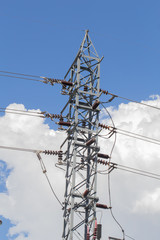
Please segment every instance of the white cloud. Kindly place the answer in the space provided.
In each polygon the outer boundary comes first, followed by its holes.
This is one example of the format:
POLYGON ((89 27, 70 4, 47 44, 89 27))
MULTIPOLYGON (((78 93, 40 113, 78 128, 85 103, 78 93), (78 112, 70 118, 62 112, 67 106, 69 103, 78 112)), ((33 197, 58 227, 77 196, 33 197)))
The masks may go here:
POLYGON ((132 210, 135 212, 146 214, 160 214, 160 204, 159 206, 160 198, 160 188, 158 188, 154 189, 155 190, 149 192, 145 192, 143 197, 141 197, 143 198, 136 201, 135 208, 132 210))
MULTIPOLYGON (((44 175, 42 173, 38 159, 34 153, 20 152, 0 149, 0 159, 6 162, 7 166, 11 171, 6 181, 7 192, 0 193, 0 214, 9 219, 15 225, 9 229, 9 236, 15 236, 15 240, 41 240, 54 238, 55 239, 61 238, 63 220, 62 217, 63 213, 59 204, 52 194, 44 175)), ((141 239, 150 240, 152 231, 147 229, 151 228, 156 229, 156 224, 151 217, 146 218, 146 214, 155 214, 158 222, 160 217, 160 209, 158 204, 160 195, 159 181, 115 169, 111 174, 111 190, 113 211, 127 233, 136 239, 141 239), (144 239, 144 231, 146 231, 146 235, 144 239)), ((6 114, 5 116, 0 117, 0 130, 1 136, 0 141, 0 145, 36 149, 46 149, 59 150, 59 146, 64 137, 64 133, 50 129, 43 119, 39 118, 35 118, 19 115, 6 114)), ((145 142, 122 135, 117 135, 117 140, 111 161, 128 166, 142 169, 147 171, 159 173, 160 165, 160 146, 145 142)), ((159 125, 160 111, 132 103, 120 104, 118 109, 110 108, 108 109, 113 117, 116 127, 153 138, 160 139, 160 130, 159 125)), ((64 172, 56 168, 55 164, 58 159, 54 156, 42 156, 47 167, 49 177, 52 183, 54 189, 61 201, 63 201, 63 197, 65 178, 64 172)), ((118 227, 111 217, 108 211, 104 211, 102 219, 103 227, 103 239, 105 239, 110 235, 115 235, 120 238, 121 234, 118 227)), ((107 176, 98 176, 98 190, 100 201, 108 205, 107 176)), ((106 139, 100 139, 99 141, 102 152, 109 154, 111 150, 114 140, 114 136, 108 140, 106 139)), ((151 100, 142 102, 152 105, 160 107, 160 97, 154 96, 151 100)), ((105 111, 103 111, 102 118, 104 123, 112 125, 105 111)), ((23 105, 16 104, 12 104, 7 108, 25 109, 23 105)), ((105 135, 107 131, 103 130, 101 134, 105 135)), ((98 213, 98 219, 100 219, 100 213, 98 213)), ((157 240, 159 235, 157 228, 157 240)))
MULTIPOLYGON (((0 206, 1 204, 0 214, 9 219, 16 225, 10 229, 9 234, 12 235, 21 233, 16 239, 49 239, 53 234, 57 236, 61 234, 61 226, 59 229, 58 234, 54 227, 58 222, 60 226, 62 222, 62 217, 61 208, 53 196, 45 178, 41 170, 38 158, 34 153, 12 151, 8 151, 1 149, 0 152, 0 158, 7 163, 8 167, 13 169, 7 179, 6 185, 7 189, 7 193, 0 193, 0 206), (29 233, 29 238, 25 237, 21 232, 29 233)), ((9 114, 7 114, 0 118, 0 130, 1 134, 0 145, 35 149, 43 150, 48 149, 55 150, 59 150, 59 144, 63 137, 63 134, 50 129, 48 125, 44 124, 44 120, 40 118, 34 118, 21 115, 20 116, 9 114)), ((55 164, 58 159, 54 156, 51 157, 42 155, 47 167, 49 177, 58 196, 63 200, 62 195, 58 188, 63 189, 64 181, 64 174, 59 169, 55 168, 55 164)), ((7 108, 17 108, 22 110, 25 108, 21 105, 12 104, 7 108)))

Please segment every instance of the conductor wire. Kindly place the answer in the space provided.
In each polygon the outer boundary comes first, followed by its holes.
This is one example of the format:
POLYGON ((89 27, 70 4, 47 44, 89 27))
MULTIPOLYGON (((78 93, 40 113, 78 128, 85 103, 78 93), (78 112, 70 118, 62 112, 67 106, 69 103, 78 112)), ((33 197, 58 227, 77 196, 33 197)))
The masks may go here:
MULTIPOLYGON (((145 103, 139 102, 135 100, 134 100, 124 97, 114 94, 104 90, 101 90, 103 93, 107 95, 107 94, 112 96, 114 98, 120 98, 124 100, 139 104, 145 106, 158 110, 160 110, 160 108, 155 106, 150 105, 145 103)), ((105 102, 102 103, 108 103, 109 101, 105 102)))
MULTIPOLYGON (((123 228, 116 218, 115 217, 113 213, 112 208, 110 208, 110 212, 112 217, 117 224, 121 230, 123 235, 123 240, 125 240, 125 232, 123 228)), ((110 175, 109 173, 108 175, 108 186, 109 202, 110 206, 112 206, 111 191, 110 175)), ((108 114, 110 118, 114 128, 115 128, 115 125, 111 115, 108 110, 107 110, 103 104, 102 102, 101 104, 105 110, 107 114, 108 114)), ((111 161, 111 157, 114 149, 115 148, 116 140, 116 135, 115 133, 115 138, 113 146, 111 150, 109 161, 109 162, 111 161)))
POLYGON ((125 234, 126 237, 131 239, 134 240, 135 240, 135 239, 125 234))
POLYGON ((0 111, 1 112, 5 113, 9 114, 7 113, 12 114, 23 115, 35 117, 45 118, 45 116, 41 115, 43 116, 37 115, 39 114, 36 115, 28 113, 15 112, 9 111, 5 110, 7 111, 0 111))
POLYGON ((25 110, 20 110, 12 108, 10 108, 6 107, 8 108, 0 107, 0 109, 4 111, 6 110, 9 111, 7 110, 12 111, 25 112, 29 113, 42 114, 42 112, 32 111, 33 110, 29 111, 25 110))
POLYGON ((18 75, 32 77, 39 78, 42 76, 33 75, 21 73, 17 73, 8 71, 4 71, 0 70, 0 72, 10 74, 18 75))
POLYGON ((14 78, 18 79, 29 80, 27 81, 31 80, 29 81, 43 82, 42 80, 41 80, 30 78, 21 77, 8 75, 0 74, 0 76, 14 78))
POLYGON ((40 162, 40 164, 42 171, 44 174, 46 178, 50 188, 54 196, 61 206, 63 209, 63 206, 61 202, 57 196, 53 188, 48 176, 47 173, 46 167, 42 159, 42 157, 41 157, 39 152, 36 152, 36 154, 40 162))

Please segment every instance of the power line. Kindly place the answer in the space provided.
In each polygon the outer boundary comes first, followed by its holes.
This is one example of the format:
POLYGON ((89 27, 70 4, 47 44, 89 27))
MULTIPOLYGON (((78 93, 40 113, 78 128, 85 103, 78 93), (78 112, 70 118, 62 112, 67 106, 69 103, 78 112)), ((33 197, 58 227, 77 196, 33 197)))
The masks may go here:
POLYGON ((41 156, 40 153, 41 152, 36 152, 36 154, 40 162, 40 164, 42 171, 44 174, 46 178, 50 188, 54 196, 61 206, 62 208, 63 206, 61 202, 56 194, 54 190, 47 174, 46 165, 45 167, 44 161, 43 161, 41 156))
POLYGON ((59 150, 60 151, 46 150, 41 150, 31 149, 16 147, 4 146, 0 145, 0 147, 1 149, 10 150, 22 151, 31 152, 38 154, 43 153, 46 155, 58 155, 58 157, 62 157, 63 151, 59 150))
MULTIPOLYGON (((44 78, 45 79, 51 79, 47 77, 44 77, 36 75, 27 74, 23 73, 19 73, 7 71, 0 70, 0 72, 9 74, 18 75, 20 76, 15 76, 3 74, 0 74, 0 76, 14 78, 26 80, 42 82, 44 83, 44 78), (30 77, 31 78, 19 77, 22 76, 30 77), (43 80, 37 79, 33 79, 36 78, 42 78, 43 80), (33 77, 35 78, 32 78, 33 77)), ((136 103, 141 105, 145 106, 158 110, 160 110, 160 108, 158 107, 147 104, 134 100, 124 97, 120 96, 116 94, 111 93, 105 90, 100 89, 100 91, 106 95, 111 95, 112 97, 109 101, 111 101, 115 98, 121 98, 121 99, 136 103)), ((107 102, 108 104, 108 100, 107 102)))
MULTIPOLYGON (((40 163, 43 173, 44 173, 48 183, 53 194, 62 207, 63 207, 63 206, 56 194, 54 190, 50 181, 46 172, 47 172, 45 165, 40 155, 40 153, 44 153, 47 154, 46 152, 48 151, 44 150, 40 150, 30 149, 22 148, 12 147, 4 146, 0 146, 1 149, 10 150, 22 151, 36 153, 37 156, 40 161, 40 163)), ((49 151, 49 154, 53 155, 57 155, 58 153, 58 151, 54 152, 56 151, 49 151)))
POLYGON ((0 74, 0 76, 5 77, 20 79, 25 80, 32 81, 41 82, 47 84, 49 84, 53 86, 56 83, 60 84, 64 87, 66 88, 68 85, 68 87, 72 87, 73 85, 74 84, 70 81, 66 81, 63 79, 58 79, 45 77, 41 76, 31 75, 22 73, 18 73, 3 71, 1 70, 0 72, 6 73, 10 73, 12 75, 4 74, 0 74), (29 77, 34 77, 43 79, 43 80, 31 78, 27 78, 29 77), (19 76, 14 76, 17 75, 19 76), (25 76, 27 77, 22 77, 25 76))
POLYGON ((45 116, 41 116, 37 114, 37 115, 32 114, 28 113, 14 112, 9 111, 5 110, 7 111, 0 111, 0 112, 12 114, 24 115, 27 116, 36 117, 45 118, 45 116))
POLYGON ((34 113, 39 114, 43 114, 43 112, 39 112, 31 110, 32 111, 27 110, 29 111, 25 110, 20 110, 12 108, 8 108, 7 106, 7 108, 3 107, 0 107, 0 109, 6 111, 4 110, 14 111, 23 112, 34 113))
MULTIPOLYGON (((122 226, 116 218, 113 213, 112 208, 111 208, 110 209, 110 212, 112 217, 119 227, 121 229, 123 237, 123 240, 125 239, 125 232, 122 226)), ((112 205, 111 190, 110 178, 110 174, 108 174, 108 189, 109 201, 110 207, 113 206, 112 205)), ((108 110, 106 109, 102 103, 101 104, 104 108, 106 112, 109 116, 113 125, 113 128, 115 128, 115 125, 112 117, 108 110)), ((115 138, 113 146, 111 150, 109 161, 110 164, 110 162, 113 151, 115 147, 116 141, 116 135, 115 133, 115 138)))
MULTIPOLYGON (((22 148, 12 147, 4 146, 0 146, 1 149, 11 150, 22 151, 36 153, 37 156, 40 161, 40 163, 43 173, 44 173, 50 187, 52 192, 57 200, 60 204, 62 206, 63 206, 59 199, 58 198, 54 190, 48 177, 46 173, 47 171, 44 163, 40 155, 40 153, 44 153, 48 151, 40 150, 30 149, 22 148)), ((56 155, 59 153, 54 151, 49 151, 49 154, 56 155)))
MULTIPOLYGON (((110 95, 114 98, 111 99, 111 101, 115 98, 120 98, 124 100, 125 100, 139 104, 145 106, 158 110, 160 110, 160 108, 158 107, 147 104, 140 102, 139 102, 135 100, 134 100, 124 97, 111 93, 105 90, 100 89, 100 91, 106 95, 110 95)), ((106 103, 105 101, 104 103, 106 103)), ((108 104, 108 101, 107 102, 108 104)))
POLYGON ((135 171, 143 173, 147 175, 152 175, 156 177, 156 176, 160 178, 160 174, 158 174, 146 171, 139 169, 138 169, 131 167, 125 166, 120 164, 116 165, 118 166, 130 169, 131 170, 135 170, 135 171))
MULTIPOLYGON (((160 145, 160 140, 153 138, 148 137, 140 134, 135 133, 125 130, 115 127, 114 127, 107 125, 103 124, 99 124, 99 126, 105 129, 113 129, 114 133, 122 134, 123 135, 137 139, 151 143, 155 144, 160 145)), ((103 135, 98 135, 101 137, 103 137, 103 135)))
MULTIPOLYGON (((125 130, 118 128, 101 124, 99 125, 102 126, 106 126, 108 128, 112 128, 114 130, 113 134, 116 133, 120 134, 137 139, 151 143, 158 145, 160 145, 160 140, 152 138, 142 135, 125 130)), ((35 117, 45 118, 48 117, 44 115, 46 115, 46 112, 38 112, 34 111, 28 112, 24 110, 12 109, 4 108, 0 108, 1 109, 6 109, 6 111, 0 111, 1 112, 12 114, 15 114, 28 116, 35 117), (32 114, 33 113, 35 114, 32 114)), ((99 137, 104 138, 105 138, 106 135, 103 135, 105 136, 99 134, 99 137)), ((51 114, 51 118, 54 117, 54 114, 51 114)), ((107 139, 111 137, 109 135, 109 137, 107 139)), ((53 120, 52 118, 51 120, 53 120)))
MULTIPOLYGON (((160 180, 160 174, 158 174, 151 172, 135 168, 119 164, 109 161, 107 162, 106 160, 105 164, 102 160, 102 162, 100 161, 98 161, 100 164, 107 165, 110 167, 112 167, 112 170, 115 169, 123 170, 128 172, 137 174, 139 175, 148 177, 153 178, 159 180, 160 180)), ((101 170, 103 171, 99 171, 99 173, 104 173, 104 172, 108 174, 109 175, 107 171, 108 170, 101 170)))
POLYGON ((0 74, 0 76, 13 78, 26 80, 31 81, 42 82, 44 81, 36 79, 28 78, 27 78, 15 76, 8 75, 0 74))
POLYGON ((115 128, 115 130, 121 131, 128 134, 134 134, 132 135, 136 136, 147 139, 148 140, 155 141, 160 143, 160 140, 153 138, 148 137, 140 134, 135 133, 125 130, 119 128, 115 128))
MULTIPOLYGON (((154 144, 159 145, 160 145, 160 141, 158 140, 154 140, 153 138, 153 141, 152 141, 145 139, 134 136, 131 136, 131 135, 120 132, 116 132, 119 134, 120 134, 130 137, 140 140, 154 144), (155 141, 155 142, 154 143, 154 141, 155 141)), ((144 138, 145 138, 145 137, 144 136, 144 138)))
POLYGON ((59 114, 52 114, 45 111, 40 112, 32 111, 21 110, 15 109, 11 108, 13 109, 7 108, 0 108, 0 112, 12 114, 24 115, 27 116, 36 117, 45 118, 49 118, 57 124, 59 124, 53 119, 59 119, 61 120, 66 117, 59 114))
POLYGON ((160 174, 158 179, 158 177, 155 177, 150 174, 151 175, 147 174, 144 174, 139 171, 141 170, 137 170, 138 172, 130 170, 129 171, 130 168, 123 166, 125 167, 120 167, 117 165, 116 167, 117 169, 132 173, 143 176, 151 178, 158 180, 160 180, 160 174))
POLYGON ((8 71, 4 71, 0 70, 0 72, 9 74, 13 74, 18 75, 31 77, 38 78, 42 77, 41 76, 28 74, 21 73, 17 73, 8 71))
POLYGON ((131 239, 134 240, 136 240, 130 236, 129 236, 125 234, 126 237, 131 239))
POLYGON ((24 148, 14 147, 4 146, 0 146, 1 149, 11 150, 22 151, 35 153, 38 152, 43 152, 43 150, 41 150, 30 149, 24 148))

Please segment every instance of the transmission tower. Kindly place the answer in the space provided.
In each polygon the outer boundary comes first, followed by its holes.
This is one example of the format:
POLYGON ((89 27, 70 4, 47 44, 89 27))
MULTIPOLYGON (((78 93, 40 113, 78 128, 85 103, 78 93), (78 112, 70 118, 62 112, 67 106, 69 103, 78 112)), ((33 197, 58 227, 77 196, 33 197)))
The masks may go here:
POLYGON ((87 240, 92 238, 96 239, 97 224, 96 215, 96 207, 99 206, 104 207, 98 203, 97 190, 97 159, 99 150, 98 141, 98 134, 99 114, 100 110, 98 106, 99 104, 100 91, 99 87, 100 83, 100 64, 101 60, 98 55, 90 38, 87 30, 79 50, 75 58, 65 77, 66 81, 71 83, 72 87, 68 86, 65 86, 62 93, 69 95, 69 99, 60 114, 67 117, 66 123, 62 118, 59 123, 62 126, 67 126, 67 137, 61 146, 62 147, 67 144, 66 156, 63 162, 66 166, 66 174, 65 176, 66 180, 65 187, 63 215, 64 221, 62 239, 65 240, 79 239, 81 238, 87 240))

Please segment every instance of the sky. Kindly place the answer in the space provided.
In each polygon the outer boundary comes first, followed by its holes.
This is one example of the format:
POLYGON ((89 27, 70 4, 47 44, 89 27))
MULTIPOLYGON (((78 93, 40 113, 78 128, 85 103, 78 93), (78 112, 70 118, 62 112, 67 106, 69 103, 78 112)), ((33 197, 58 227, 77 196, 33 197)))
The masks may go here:
MULTIPOLYGON (((8 0, 0 3, 0 30, 1 34, 0 54, 0 71, 8 71, 62 79, 75 58, 86 30, 89 29, 89 34, 100 57, 104 56, 101 66, 100 82, 101 88, 120 96, 160 107, 159 91, 160 87, 160 72, 159 68, 160 56, 160 20, 159 16, 160 4, 159 0, 133 1, 129 0, 71 1, 53 1, 49 0, 43 1, 32 1, 8 0)), ((7 240, 27 240, 61 238, 62 228, 62 210, 50 190, 46 180, 42 172, 36 155, 31 153, 25 153, 14 151, 0 150, 0 218, 4 222, 0 227, 0 239, 7 240)), ((137 240, 159 239, 159 231, 160 209, 159 205, 160 195, 159 180, 152 179, 121 171, 117 169, 111 175, 112 208, 116 217, 125 230, 126 234, 137 240)), ((0 145, 40 149, 58 149, 65 134, 57 130, 58 127, 49 120, 1 113, 0 118, 0 145)), ((58 114, 67 100, 67 96, 61 95, 59 85, 52 86, 37 82, 5 77, 0 73, 1 92, 0 97, 0 107, 27 110, 31 109, 35 111, 40 110, 58 114)), ((110 112, 117 127, 160 140, 159 121, 160 111, 117 98, 109 104, 105 105, 110 112)), ((123 136, 118 134, 115 148, 112 157, 113 162, 158 173, 160 153, 159 146, 123 136)), ((64 172, 55 167, 56 158, 44 156, 48 174, 55 190, 63 202, 64 172)), ((104 212, 102 216, 103 234, 102 240, 112 236, 122 238, 121 231, 108 212, 104 212)), ((99 194, 102 200, 108 204, 107 175, 99 175, 99 194)), ((107 140, 101 138, 100 143, 103 151, 110 151, 113 143, 113 139, 107 140)), ((103 109, 101 117, 105 124, 108 120, 108 116, 103 109)))

